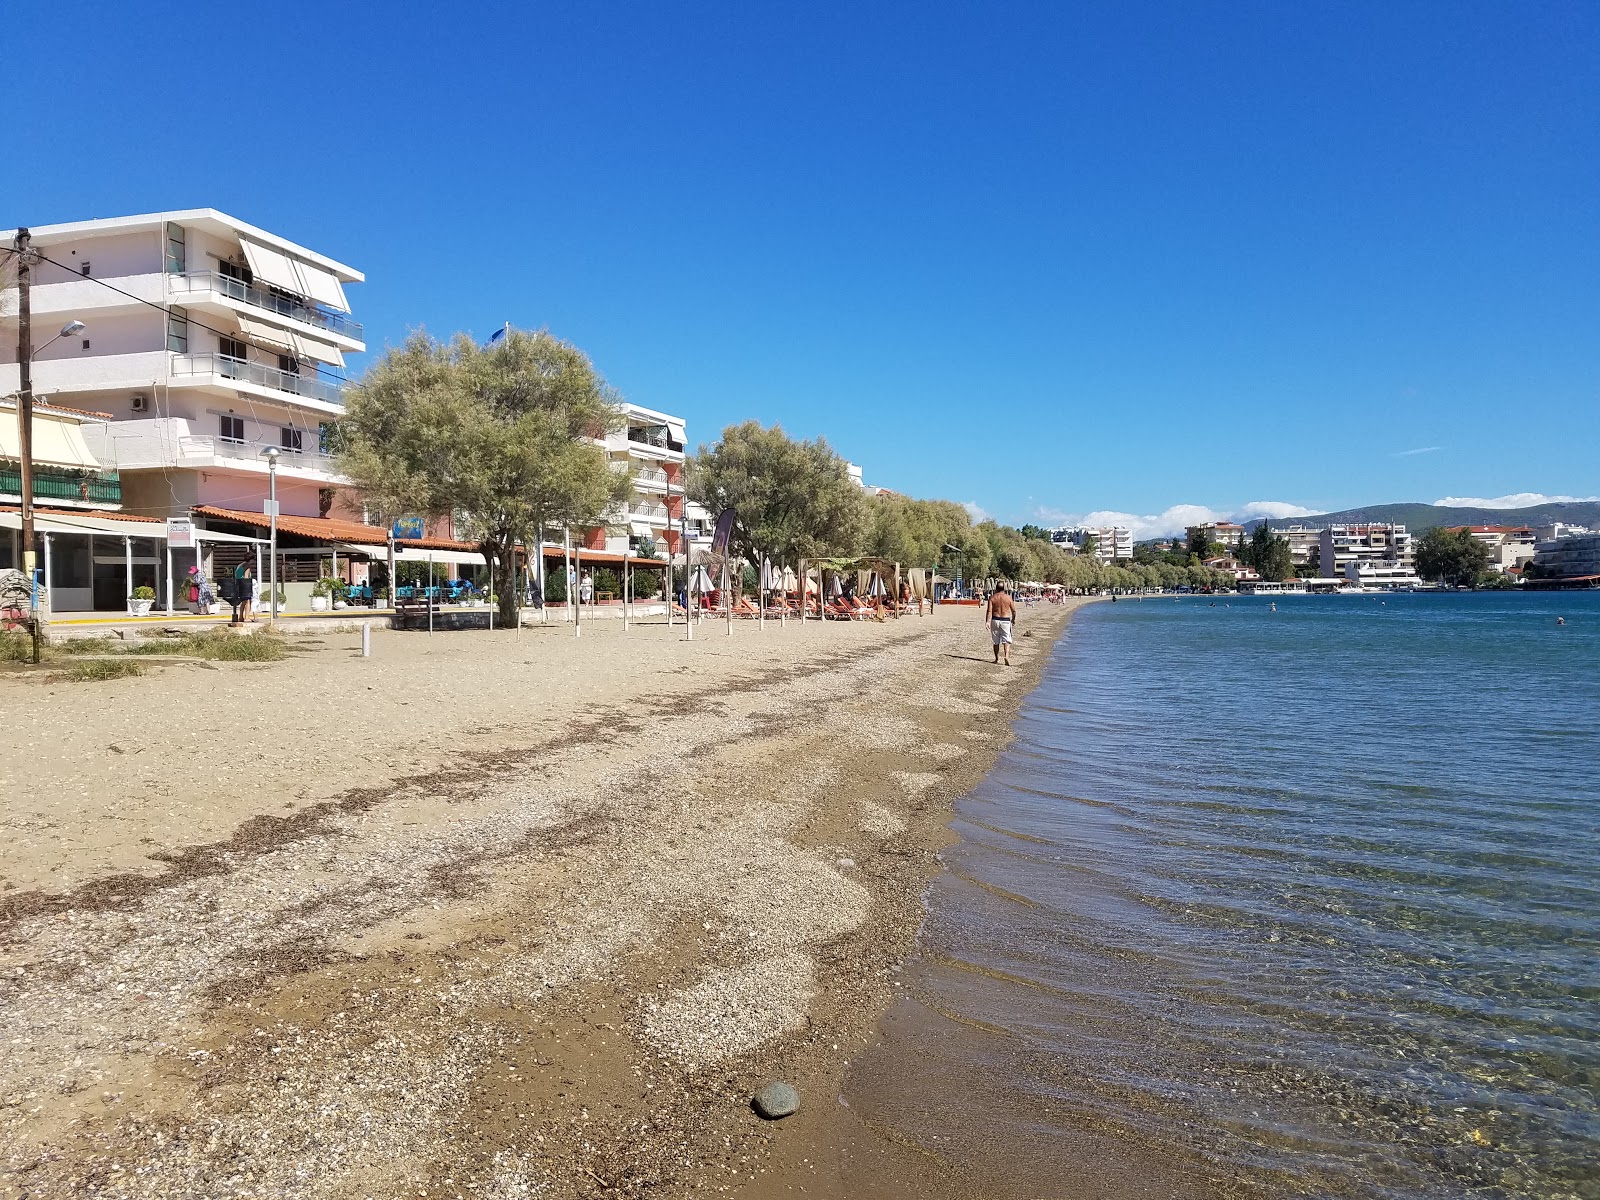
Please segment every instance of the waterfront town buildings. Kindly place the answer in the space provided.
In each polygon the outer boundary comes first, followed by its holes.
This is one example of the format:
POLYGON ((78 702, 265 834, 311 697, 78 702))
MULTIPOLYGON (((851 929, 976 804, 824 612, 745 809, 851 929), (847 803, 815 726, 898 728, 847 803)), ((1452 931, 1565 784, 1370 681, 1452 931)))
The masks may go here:
MULTIPOLYGON (((291 608, 308 598, 317 577, 330 569, 361 583, 375 561, 426 561, 445 578, 485 561, 449 518, 394 530, 372 526, 329 454, 328 430, 343 415, 344 356, 367 348, 344 289, 365 276, 345 263, 210 208, 32 227, 32 282, 36 537, 51 611, 122 609, 134 586, 152 586, 169 612, 188 566, 199 562, 214 578, 253 556, 264 580, 270 450, 276 453, 280 580, 291 608), (69 336, 53 336, 71 320, 84 323, 69 336), (169 520, 183 525, 169 543, 169 520)), ((684 419, 627 403, 623 428, 603 440, 609 461, 636 474, 633 492, 601 527, 570 532, 592 561, 620 560, 623 549, 682 554, 685 529, 709 543, 709 514, 686 509, 683 469, 686 436, 684 419)), ((0 568, 21 565, 18 473, 15 415, 0 424, 0 568)), ((16 286, 0 295, 0 397, 18 392, 16 286)), ((542 555, 561 556, 561 533, 551 531, 542 555)))
POLYGON ((1533 530, 1527 526, 1479 525, 1452 527, 1452 532, 1466 531, 1475 540, 1483 544, 1488 552, 1488 569, 1501 574, 1518 570, 1534 558, 1536 542, 1533 530))
POLYGON ((1538 542, 1529 572, 1530 580, 1556 585, 1600 587, 1600 533, 1586 531, 1570 532, 1538 542))
POLYGON ((1114 527, 1064 527, 1051 531, 1051 540, 1058 545, 1063 545, 1081 553, 1092 540, 1094 557, 1104 563, 1133 559, 1133 537, 1130 528, 1114 527))

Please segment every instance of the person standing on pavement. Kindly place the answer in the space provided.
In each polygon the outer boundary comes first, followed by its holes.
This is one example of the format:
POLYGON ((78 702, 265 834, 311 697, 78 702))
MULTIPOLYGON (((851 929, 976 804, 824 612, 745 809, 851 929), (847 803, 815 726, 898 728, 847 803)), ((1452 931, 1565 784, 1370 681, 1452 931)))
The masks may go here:
POLYGON ((1009 666, 1009 650, 1013 642, 1013 630, 1016 617, 1016 607, 1004 584, 999 584, 986 605, 986 621, 990 629, 994 652, 994 662, 999 665, 1004 654, 1004 664, 1009 666))

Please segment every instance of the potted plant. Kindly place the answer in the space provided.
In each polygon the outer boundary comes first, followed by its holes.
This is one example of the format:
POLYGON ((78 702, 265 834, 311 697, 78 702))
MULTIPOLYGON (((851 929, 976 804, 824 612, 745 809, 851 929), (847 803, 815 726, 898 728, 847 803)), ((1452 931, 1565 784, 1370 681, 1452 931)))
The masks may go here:
POLYGON ((155 590, 151 587, 146 585, 142 585, 135 588, 128 600, 128 609, 129 615, 140 617, 148 616, 156 598, 155 590))
POLYGON ((342 581, 335 579, 330 581, 332 586, 331 596, 333 610, 347 609, 348 605, 348 587, 342 581))
POLYGON ((328 611, 333 590, 334 580, 326 576, 318 578, 313 586, 311 594, 311 609, 315 612, 321 612, 328 611))

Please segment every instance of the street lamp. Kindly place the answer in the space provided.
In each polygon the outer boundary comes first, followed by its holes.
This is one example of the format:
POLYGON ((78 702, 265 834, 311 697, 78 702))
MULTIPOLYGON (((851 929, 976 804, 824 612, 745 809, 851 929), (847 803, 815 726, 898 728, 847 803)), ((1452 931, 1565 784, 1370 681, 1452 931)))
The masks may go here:
MULTIPOLYGON (((41 655, 41 631, 38 613, 39 604, 34 536, 32 439, 33 393, 31 370, 35 351, 31 343, 31 304, 32 268, 36 255, 30 250, 31 234, 26 228, 18 228, 14 243, 18 264, 17 274, 19 295, 18 332, 19 393, 18 400, 20 520, 25 571, 30 583, 30 629, 32 637, 32 662, 37 666, 41 655)), ((82 331, 86 326, 82 321, 74 319, 65 324, 57 335, 38 348, 42 351, 55 341, 82 331)))
POLYGON ((277 541, 278 503, 276 497, 276 477, 280 452, 277 447, 266 447, 260 454, 267 459, 269 475, 269 497, 266 506, 270 524, 269 544, 270 568, 270 622, 274 627, 278 614, 278 582, 277 541))

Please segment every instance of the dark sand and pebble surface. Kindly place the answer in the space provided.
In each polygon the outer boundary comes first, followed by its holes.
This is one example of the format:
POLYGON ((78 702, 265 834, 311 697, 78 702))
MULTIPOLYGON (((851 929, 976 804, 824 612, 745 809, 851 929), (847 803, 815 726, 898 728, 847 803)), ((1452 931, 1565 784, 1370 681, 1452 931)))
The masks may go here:
MULTIPOLYGON (((7 800, 0 863, 0 1001, 6 1034, 0 1054, 0 1196, 156 1197, 975 1195, 958 1168, 874 1116, 871 1103, 842 1104, 845 1075, 895 1031, 895 1008, 954 801, 989 770, 1070 606, 1025 612, 1015 668, 995 667, 975 609, 877 624, 703 627, 692 644, 660 625, 437 635, 381 633, 364 661, 349 630, 305 640, 280 664, 171 665, 144 677, 75 685, 10 676, 0 682, 0 760, 7 800), (800 1111, 771 1123, 751 1111, 750 1096, 774 1079, 799 1089, 800 1111)), ((903 1099, 940 1081, 909 1077, 872 1082, 903 1099)))

